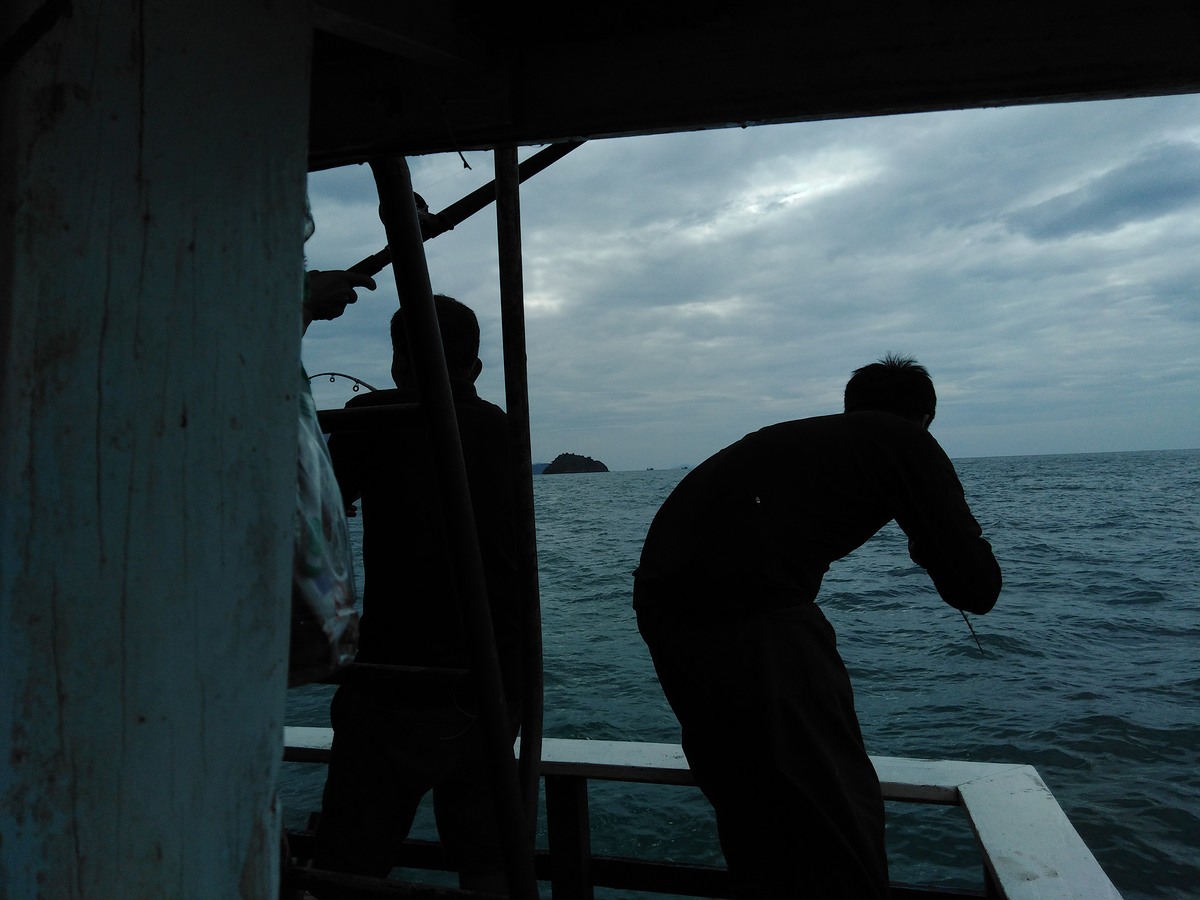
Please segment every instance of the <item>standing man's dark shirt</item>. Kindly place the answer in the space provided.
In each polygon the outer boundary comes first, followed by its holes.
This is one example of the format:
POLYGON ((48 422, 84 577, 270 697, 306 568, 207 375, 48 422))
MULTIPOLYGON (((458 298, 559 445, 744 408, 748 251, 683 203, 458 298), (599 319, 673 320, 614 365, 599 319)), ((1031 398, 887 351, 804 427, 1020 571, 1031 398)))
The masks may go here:
MULTIPOLYGON (((453 565, 444 530, 435 465, 421 411, 416 407, 396 414, 395 427, 381 432, 333 434, 329 445, 336 475, 348 505, 361 499, 365 582, 358 662, 413 666, 466 667, 467 659, 459 621, 453 565)), ((494 629, 510 702, 515 702, 519 629, 516 512, 506 415, 498 406, 479 398, 472 383, 454 378, 451 382, 494 629)), ((373 392, 353 398, 347 408, 417 403, 417 392, 393 389, 373 392)))
POLYGON ((927 569, 942 598, 956 608, 983 614, 993 607, 1002 583, 999 567, 964 499, 963 490, 950 461, 930 433, 905 418, 886 412, 857 412, 785 422, 756 431, 705 461, 682 480, 657 514, 647 536, 635 576, 640 584, 664 583, 680 590, 693 583, 709 595, 725 586, 738 591, 720 602, 748 606, 774 606, 814 600, 828 565, 854 551, 894 518, 908 536, 913 560, 927 569))
MULTIPOLYGON (((472 680, 396 677, 368 667, 350 671, 330 703, 334 737, 315 845, 314 865, 320 868, 384 878, 393 867, 424 795, 431 791, 439 836, 465 888, 498 892, 504 881, 503 850, 472 680)), ((331 458, 347 505, 362 498, 365 585, 357 662, 410 667, 470 668, 459 612, 459 586, 443 523, 443 504, 425 420, 414 391, 386 389, 354 398, 347 407, 414 404, 411 408, 383 414, 394 418, 377 431, 338 433, 330 439, 331 458)), ((450 377, 512 733, 515 738, 520 708, 520 606, 518 585, 516 507, 505 412, 480 398, 469 380, 450 377)))

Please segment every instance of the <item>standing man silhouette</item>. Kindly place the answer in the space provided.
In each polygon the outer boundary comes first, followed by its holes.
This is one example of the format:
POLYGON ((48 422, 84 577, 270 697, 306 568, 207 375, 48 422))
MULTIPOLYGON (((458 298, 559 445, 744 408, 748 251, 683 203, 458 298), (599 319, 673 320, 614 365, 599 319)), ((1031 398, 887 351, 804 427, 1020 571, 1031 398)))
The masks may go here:
POLYGON ((831 627, 815 602, 824 573, 894 518, 908 536, 911 559, 926 569, 943 600, 959 609, 986 614, 1002 588, 1000 569, 968 505, 952 464, 927 429, 936 412, 936 395, 927 371, 910 359, 891 356, 855 371, 846 387, 844 414, 778 423, 746 436, 692 470, 669 496, 650 526, 635 576, 634 608, 665 693, 681 724, 683 748, 699 785, 715 808, 722 849, 740 897, 886 898, 889 894, 882 795, 856 717, 852 689, 831 627))
MULTIPOLYGON (((316 867, 383 878, 391 871, 423 796, 432 789, 438 833, 457 868, 462 888, 501 894, 506 886, 502 849, 471 682, 415 682, 368 672, 350 674, 332 699, 333 748, 316 840, 316 867)), ((347 509, 361 497, 365 584, 357 663, 464 669, 468 664, 452 560, 444 531, 435 467, 410 360, 403 315, 397 311, 391 322, 394 389, 356 396, 346 407, 408 405, 382 431, 334 433, 328 445, 347 509)), ((435 305, 452 389, 513 736, 519 723, 520 634, 516 496, 512 477, 506 415, 500 408, 479 398, 473 385, 481 371, 479 326, 473 311, 453 298, 435 294, 435 305)))

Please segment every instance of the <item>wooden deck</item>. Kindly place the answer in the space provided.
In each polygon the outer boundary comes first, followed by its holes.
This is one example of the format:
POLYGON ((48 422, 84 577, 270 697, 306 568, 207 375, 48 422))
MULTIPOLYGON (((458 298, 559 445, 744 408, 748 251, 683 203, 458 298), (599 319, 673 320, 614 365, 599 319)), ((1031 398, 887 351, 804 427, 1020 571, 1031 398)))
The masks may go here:
MULTIPOLYGON (((1033 767, 1025 765, 872 757, 886 800, 961 806, 978 840, 986 877, 987 895, 1018 900, 1049 900, 1054 897, 1099 900, 1121 897, 1033 767)), ((546 779, 548 810, 569 809, 568 820, 586 824, 586 781, 595 780, 678 785, 694 784, 681 747, 677 744, 548 739, 542 745, 541 775, 546 779)), ((284 761, 327 763, 333 733, 328 728, 286 726, 284 761)), ((555 865, 552 858, 550 868, 562 878, 586 877, 593 867, 555 865)), ((575 834, 573 843, 587 853, 587 834, 575 834)), ((564 832, 550 824, 551 856, 555 853, 556 835, 564 832)))

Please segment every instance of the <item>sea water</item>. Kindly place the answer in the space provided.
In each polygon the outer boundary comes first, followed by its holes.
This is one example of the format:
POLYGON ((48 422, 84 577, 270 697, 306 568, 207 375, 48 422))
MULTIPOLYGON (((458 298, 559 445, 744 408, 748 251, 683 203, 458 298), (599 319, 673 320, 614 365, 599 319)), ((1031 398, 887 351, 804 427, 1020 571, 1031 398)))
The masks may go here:
MULTIPOLYGON (((972 619, 982 654, 959 613, 941 602, 924 572, 909 561, 904 534, 893 524, 827 573, 818 602, 835 628, 852 681, 867 748, 872 755, 1033 764, 1115 885, 1127 898, 1200 897, 1200 534, 1200 450, 964 459, 955 461, 969 501, 1004 570, 1005 588, 993 613, 972 619)), ((678 727, 659 687, 630 606, 633 570, 651 517, 685 471, 677 470, 538 477, 534 479, 544 644, 545 736, 678 743, 678 727)), ((589 792, 595 853, 721 864, 711 810, 696 789, 678 787, 592 783, 589 792)), ((888 803, 888 847, 893 881, 979 887, 982 878, 970 828, 957 808, 888 803)), ((280 789, 288 827, 303 828, 309 811, 319 809, 323 766, 286 764, 280 789)), ((312 686, 289 691, 288 724, 328 725, 329 687, 312 686)), ((436 837, 427 810, 418 820, 413 836, 436 837)), ((631 896, 597 890, 599 897, 631 896)))

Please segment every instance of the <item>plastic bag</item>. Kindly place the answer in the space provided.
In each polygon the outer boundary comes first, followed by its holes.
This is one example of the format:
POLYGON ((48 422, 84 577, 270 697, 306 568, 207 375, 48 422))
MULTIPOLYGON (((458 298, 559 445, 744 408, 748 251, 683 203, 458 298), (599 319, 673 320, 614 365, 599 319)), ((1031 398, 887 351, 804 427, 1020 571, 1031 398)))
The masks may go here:
POLYGON ((307 375, 301 370, 297 494, 289 671, 289 686, 326 679, 351 662, 357 649, 358 617, 354 607, 356 597, 353 560, 343 502, 309 388, 307 375))

